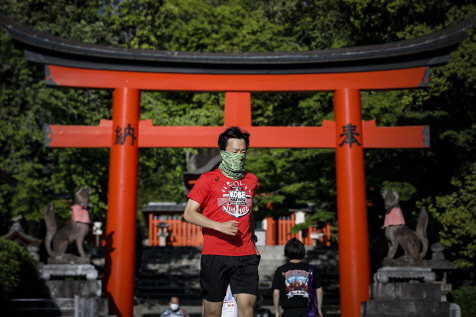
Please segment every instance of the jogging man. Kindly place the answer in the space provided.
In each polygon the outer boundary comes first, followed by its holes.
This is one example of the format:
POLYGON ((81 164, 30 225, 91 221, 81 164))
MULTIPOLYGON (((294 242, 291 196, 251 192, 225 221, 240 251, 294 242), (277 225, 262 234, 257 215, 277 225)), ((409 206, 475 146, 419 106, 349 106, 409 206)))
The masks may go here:
POLYGON ((259 253, 255 245, 257 240, 254 234, 254 219, 252 213, 252 201, 256 191, 258 179, 255 175, 244 172, 244 164, 249 143, 249 133, 237 127, 230 127, 219 136, 218 144, 222 158, 222 162, 216 170, 204 174, 199 178, 188 196, 189 200, 185 209, 184 216, 185 220, 201 227, 204 238, 202 252, 200 280, 204 309, 203 317, 220 317, 228 283, 237 303, 239 317, 252 317, 258 290, 258 275, 259 253))

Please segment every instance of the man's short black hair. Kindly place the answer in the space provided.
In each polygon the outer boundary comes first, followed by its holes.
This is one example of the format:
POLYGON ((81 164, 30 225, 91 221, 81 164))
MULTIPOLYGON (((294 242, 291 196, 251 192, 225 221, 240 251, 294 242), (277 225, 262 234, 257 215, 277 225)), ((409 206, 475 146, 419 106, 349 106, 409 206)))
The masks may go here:
POLYGON ((286 257, 292 260, 293 259, 297 259, 299 260, 305 257, 305 250, 304 246, 302 242, 295 238, 293 238, 287 242, 285 246, 284 252, 286 257))
POLYGON ((249 145, 249 141, 250 133, 235 126, 234 126, 227 128, 224 132, 220 134, 218 141, 218 145, 220 149, 221 150, 225 152, 228 141, 228 139, 232 138, 245 140, 246 146, 248 149, 249 145))

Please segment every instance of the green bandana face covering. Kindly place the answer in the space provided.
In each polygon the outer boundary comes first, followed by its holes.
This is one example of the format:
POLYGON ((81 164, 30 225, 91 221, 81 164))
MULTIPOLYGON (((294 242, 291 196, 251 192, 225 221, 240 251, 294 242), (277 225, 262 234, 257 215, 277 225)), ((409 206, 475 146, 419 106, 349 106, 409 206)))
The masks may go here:
POLYGON ((241 154, 223 151, 220 152, 222 158, 222 162, 219 167, 220 171, 227 177, 231 179, 236 180, 243 178, 244 174, 244 163, 246 158, 246 154, 241 154))

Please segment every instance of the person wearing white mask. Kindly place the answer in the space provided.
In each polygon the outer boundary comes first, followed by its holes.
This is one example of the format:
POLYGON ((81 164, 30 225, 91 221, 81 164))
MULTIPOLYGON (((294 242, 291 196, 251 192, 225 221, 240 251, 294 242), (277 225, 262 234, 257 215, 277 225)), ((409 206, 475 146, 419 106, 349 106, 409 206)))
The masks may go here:
POLYGON ((160 316, 161 317, 189 317, 189 315, 187 311, 183 309, 180 309, 180 301, 178 297, 171 297, 170 302, 169 301, 170 308, 166 309, 160 316))

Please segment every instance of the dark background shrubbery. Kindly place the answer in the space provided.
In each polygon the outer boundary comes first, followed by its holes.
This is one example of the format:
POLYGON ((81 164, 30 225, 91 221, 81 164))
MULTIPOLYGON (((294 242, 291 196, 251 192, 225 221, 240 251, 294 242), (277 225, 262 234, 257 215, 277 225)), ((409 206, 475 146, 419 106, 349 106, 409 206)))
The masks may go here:
POLYGON ((462 317, 472 317, 476 316, 476 287, 472 286, 463 286, 456 290, 451 293, 453 297, 455 303, 461 307, 462 317))
POLYGON ((41 297, 42 291, 42 286, 36 262, 24 247, 13 241, 4 239, 0 239, 0 306, 3 313, 7 312, 11 304, 10 300, 14 298, 36 298, 41 297))

